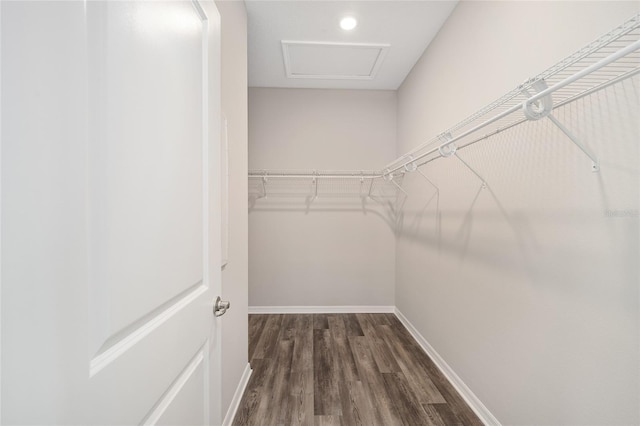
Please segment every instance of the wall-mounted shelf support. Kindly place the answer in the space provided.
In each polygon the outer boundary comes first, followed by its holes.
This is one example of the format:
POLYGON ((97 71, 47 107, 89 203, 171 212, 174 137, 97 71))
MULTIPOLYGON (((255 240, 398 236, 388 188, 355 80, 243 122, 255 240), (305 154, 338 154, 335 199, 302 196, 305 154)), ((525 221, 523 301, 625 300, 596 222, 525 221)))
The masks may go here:
POLYGON ((408 193, 397 183, 394 180, 394 174, 388 170, 384 170, 386 171, 383 174, 383 179, 393 184, 394 186, 408 197, 408 193))
POLYGON ((547 117, 581 150, 581 151, 591 159, 592 163, 592 172, 598 172, 600 169, 599 162, 597 158, 585 145, 581 143, 579 139, 575 136, 558 120, 551 114, 547 117))
POLYGON ((412 155, 407 155, 406 158, 408 161, 405 163, 404 168, 406 172, 411 173, 416 172, 420 175, 435 188, 436 192, 439 192, 439 188, 420 170, 417 164, 412 155))
POLYGON ((314 187, 314 195, 310 202, 312 202, 316 200, 318 196, 318 182, 317 175, 318 175, 317 171, 314 171, 314 175, 312 179, 312 183, 314 187))
MULTIPOLYGON (((553 104, 551 92, 544 97, 534 102, 523 101, 523 111, 527 119, 532 120, 538 120, 546 117, 564 133, 581 151, 591 159, 592 163, 592 172, 597 172, 600 170, 598 158, 565 126, 552 114, 553 104)), ((534 81, 531 87, 539 93, 548 89, 545 79, 534 81)), ((522 84, 521 89, 522 93, 528 98, 532 98, 532 94, 522 84)))
POLYGON ((485 190, 488 186, 488 185, 485 179, 473 168, 457 154, 454 154, 455 157, 468 169, 480 180, 482 184, 481 188, 485 190))
POLYGON ((439 188, 420 170, 416 168, 416 172, 426 180, 429 184, 435 188, 436 192, 439 192, 439 188))
POLYGON ((440 135, 439 138, 445 141, 439 146, 438 151, 442 157, 449 157, 454 156, 482 182, 482 189, 485 189, 487 186, 485 179, 457 154, 457 147, 451 133, 447 132, 440 135))
POLYGON ((263 193, 261 198, 267 198, 267 191, 266 187, 267 181, 267 177, 266 173, 265 173, 261 180, 263 193))

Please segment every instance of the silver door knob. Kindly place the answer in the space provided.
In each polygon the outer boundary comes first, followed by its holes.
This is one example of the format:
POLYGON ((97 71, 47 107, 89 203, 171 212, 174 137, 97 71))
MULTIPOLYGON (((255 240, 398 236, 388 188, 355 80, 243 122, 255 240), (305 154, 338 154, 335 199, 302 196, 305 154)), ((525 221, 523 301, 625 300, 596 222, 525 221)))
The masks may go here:
POLYGON ((214 304, 213 311, 214 316, 219 317, 225 314, 226 312, 230 307, 230 302, 228 301, 222 301, 220 297, 218 296, 214 304))

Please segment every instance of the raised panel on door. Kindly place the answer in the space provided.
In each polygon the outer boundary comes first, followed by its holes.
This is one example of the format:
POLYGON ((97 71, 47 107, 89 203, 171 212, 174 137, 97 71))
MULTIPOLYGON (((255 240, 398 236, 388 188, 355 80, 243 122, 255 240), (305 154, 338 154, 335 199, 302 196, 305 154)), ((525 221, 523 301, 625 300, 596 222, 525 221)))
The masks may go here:
POLYGON ((90 67, 89 93, 94 119, 90 128, 89 173, 90 291, 96 295, 92 297, 91 313, 95 316, 93 338, 96 352, 105 350, 117 340, 123 339, 168 308, 190 293, 202 291, 203 281, 203 97, 206 89, 203 84, 203 42, 206 36, 202 19, 191 2, 164 2, 159 5, 149 2, 105 2, 87 6, 97 8, 88 16, 95 16, 95 24, 90 23, 90 67))

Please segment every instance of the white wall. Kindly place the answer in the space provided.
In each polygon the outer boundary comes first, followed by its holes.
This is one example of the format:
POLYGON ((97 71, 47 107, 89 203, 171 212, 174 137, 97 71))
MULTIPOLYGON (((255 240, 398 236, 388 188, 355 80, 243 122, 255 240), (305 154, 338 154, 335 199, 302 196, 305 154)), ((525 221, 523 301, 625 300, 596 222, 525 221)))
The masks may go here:
POLYGON ((223 323, 222 338, 222 413, 226 413, 235 391, 248 361, 248 269, 247 168, 247 19, 244 1, 217 1, 216 5, 221 15, 222 59, 222 111, 228 122, 229 162, 229 261, 222 273, 222 299, 231 301, 231 308, 222 318, 223 323))
MULTIPOLYGON (((385 210, 369 202, 364 210, 359 198, 338 200, 321 197, 307 209, 304 197, 288 198, 272 196, 256 201, 249 214, 249 306, 290 306, 393 305, 395 246, 393 230, 388 224, 385 210)), ((396 112, 396 92, 390 91, 314 90, 250 88, 249 93, 249 169, 377 169, 395 157, 396 112)))
MULTIPOLYGON (((625 82, 553 112, 601 157, 602 172, 590 173, 590 161, 547 120, 526 124, 460 152, 460 156, 476 168, 494 191, 480 190, 480 182, 454 158, 437 160, 421 169, 440 187, 441 232, 435 229, 435 202, 425 206, 433 192, 418 175, 407 176, 404 186, 411 194, 405 206, 404 225, 397 239, 396 304, 490 411, 505 425, 639 424, 639 320, 638 227, 640 79, 625 82), (609 217, 606 211, 631 211, 624 217, 609 217)), ((489 102, 621 23, 638 10, 638 2, 461 2, 398 91, 398 150, 400 154, 441 132, 489 102)))

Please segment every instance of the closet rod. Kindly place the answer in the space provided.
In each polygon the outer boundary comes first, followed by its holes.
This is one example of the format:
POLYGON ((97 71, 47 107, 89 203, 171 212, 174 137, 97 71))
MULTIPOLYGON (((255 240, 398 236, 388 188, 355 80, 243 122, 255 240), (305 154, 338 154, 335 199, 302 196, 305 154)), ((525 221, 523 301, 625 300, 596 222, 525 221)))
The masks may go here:
POLYGON ((582 70, 544 90, 534 95, 526 101, 527 104, 531 104, 576 81, 586 76, 635 51, 640 49, 640 40, 639 40, 616 52, 596 63, 582 70))
POLYGON ((364 174, 351 174, 329 173, 323 174, 303 173, 284 174, 282 173, 269 173, 250 171, 248 176, 251 178, 260 178, 265 177, 269 179, 274 178, 287 178, 291 179, 298 178, 332 179, 375 179, 384 177, 382 173, 364 174))
MULTIPOLYGON (((403 169, 407 166, 438 151, 443 147, 448 146, 465 137, 517 111, 522 109, 524 105, 529 105, 576 81, 585 76, 590 74, 635 51, 640 49, 640 40, 637 41, 575 74, 532 96, 523 103, 514 106, 468 130, 452 138, 432 149, 413 158, 409 161, 405 161, 401 164, 391 169, 386 169, 384 174, 387 175, 403 169)), ((407 158, 405 155, 398 159, 407 158)))
MULTIPOLYGON (((600 90, 602 90, 621 81, 634 76, 640 73, 640 69, 636 69, 636 70, 626 73, 616 78, 601 84, 588 90, 563 101, 554 106, 554 108, 558 108, 590 95, 600 90)), ((462 145, 457 148, 458 151, 482 141, 492 136, 493 136, 517 126, 527 121, 527 118, 523 118, 482 136, 477 138, 462 145)), ((435 157, 417 164, 416 166, 421 167, 441 157, 435 157)))

